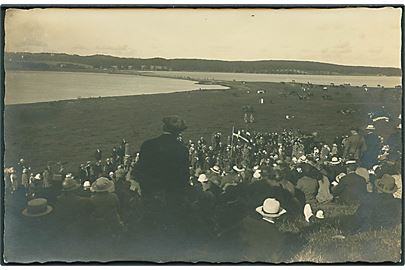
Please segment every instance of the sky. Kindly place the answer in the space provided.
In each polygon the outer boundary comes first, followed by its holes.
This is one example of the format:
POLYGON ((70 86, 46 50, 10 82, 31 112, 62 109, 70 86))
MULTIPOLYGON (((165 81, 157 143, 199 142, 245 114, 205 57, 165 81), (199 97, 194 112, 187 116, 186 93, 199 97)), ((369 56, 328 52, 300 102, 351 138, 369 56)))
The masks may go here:
POLYGON ((23 10, 19 9, 7 9, 5 19, 5 52, 47 52, 85 55, 104 54, 122 57, 149 58, 153 57, 176 58, 191 58, 233 60, 304 60, 349 65, 392 67, 400 67, 401 53, 401 8, 386 8, 294 9, 70 9, 56 8, 23 10))

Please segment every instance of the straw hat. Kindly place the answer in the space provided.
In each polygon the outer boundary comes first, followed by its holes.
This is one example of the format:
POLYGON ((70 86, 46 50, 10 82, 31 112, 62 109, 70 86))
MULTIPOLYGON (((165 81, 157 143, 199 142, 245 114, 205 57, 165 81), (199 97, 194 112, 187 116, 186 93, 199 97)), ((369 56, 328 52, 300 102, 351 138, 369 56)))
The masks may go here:
POLYGON ((375 130, 375 129, 374 125, 370 125, 372 124, 369 125, 364 129, 369 130, 375 130))
POLYGON ((304 155, 303 155, 299 157, 298 162, 299 163, 303 163, 307 162, 307 157, 304 155))
POLYGON ((201 183, 203 183, 208 182, 208 178, 207 178, 206 174, 200 174, 197 181, 201 183))
POLYGON ((28 201, 27 208, 25 208, 22 212, 23 215, 30 217, 36 217, 43 216, 48 214, 53 210, 52 206, 48 205, 47 200, 43 198, 39 198, 28 201))
POLYGON ((344 163, 347 165, 353 165, 357 163, 357 161, 355 160, 348 160, 344 163))
POLYGON ((320 219, 324 219, 324 214, 323 210, 319 210, 317 211, 315 217, 316 215, 316 218, 320 219))
POLYGON ((330 160, 330 164, 337 165, 341 163, 341 159, 336 157, 332 157, 331 162, 330 160))
POLYGON ((281 208, 280 203, 279 201, 273 198, 267 198, 263 203, 263 205, 256 208, 256 211, 264 217, 275 218, 280 216, 287 212, 285 209, 281 208))
POLYGON ((376 180, 376 186, 377 190, 378 190, 385 193, 392 193, 396 192, 398 188, 395 183, 395 179, 391 175, 385 174, 382 176, 383 177, 376 180))
POLYGON ((41 180, 41 173, 40 175, 39 173, 35 175, 34 179, 39 180, 41 180))
POLYGON ((347 175, 346 174, 342 172, 343 173, 338 174, 335 178, 335 179, 338 183, 342 177, 343 179, 343 177, 347 175))
POLYGON ((246 169, 242 168, 241 169, 237 167, 239 166, 235 165, 232 167, 236 172, 244 172, 245 170, 246 169))
POLYGON ((93 192, 112 192, 114 189, 114 183, 107 178, 103 177, 100 177, 92 184, 90 190, 93 192))
POLYGON ((219 166, 216 165, 211 168, 210 169, 211 171, 217 174, 221 173, 220 172, 220 170, 219 166))

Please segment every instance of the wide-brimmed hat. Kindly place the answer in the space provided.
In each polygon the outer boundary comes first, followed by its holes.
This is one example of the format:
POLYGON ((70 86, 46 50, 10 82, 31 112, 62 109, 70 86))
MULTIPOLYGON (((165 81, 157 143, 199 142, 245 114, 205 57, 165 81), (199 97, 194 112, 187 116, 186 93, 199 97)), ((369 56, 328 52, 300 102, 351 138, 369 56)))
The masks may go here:
POLYGON ((66 177, 62 184, 62 191, 72 191, 78 189, 80 186, 80 184, 74 179, 70 177, 66 177))
POLYGON ((114 183, 110 180, 109 179, 104 177, 101 177, 96 180, 96 181, 92 183, 90 190, 93 192, 112 192, 114 189, 114 183))
POLYGON ((316 215, 316 218, 320 219, 324 219, 324 214, 323 210, 319 210, 317 211, 315 217, 316 215))
POLYGON ((337 157, 332 157, 331 161, 329 163, 333 165, 337 165, 341 163, 341 159, 337 157))
POLYGON ((236 165, 235 164, 232 168, 237 172, 243 172, 246 170, 244 168, 240 168, 236 165))
POLYGON ((200 174, 197 180, 198 182, 203 183, 208 182, 208 178, 207 178, 206 174, 200 174))
POLYGON ((298 163, 303 163, 307 162, 307 157, 304 155, 300 156, 298 159, 298 163))
POLYGON ((83 186, 86 190, 86 188, 90 188, 91 186, 91 185, 90 181, 85 181, 83 184, 83 186))
POLYGON ((28 201, 27 208, 25 208, 22 212, 23 215, 30 217, 36 217, 43 216, 48 214, 53 210, 52 206, 48 205, 47 200, 43 198, 39 198, 28 201))
POLYGON ((287 212, 285 209, 281 208, 280 203, 279 201, 273 198, 266 198, 268 199, 264 200, 263 205, 260 206, 256 208, 256 211, 264 217, 276 218, 287 212))
POLYGON ((34 179, 37 180, 41 180, 41 173, 40 175, 39 173, 35 175, 34 179))
POLYGON ((210 169, 211 171, 217 174, 221 173, 220 172, 220 170, 219 166, 216 165, 211 168, 210 169))
POLYGON ((395 183, 395 179, 391 175, 385 174, 382 177, 376 180, 376 188, 380 191, 386 193, 392 193, 396 192, 398 188, 396 184, 395 183))
POLYGON ((364 128, 367 130, 375 130, 375 129, 374 125, 370 125, 372 124, 366 126, 368 127, 364 128))
POLYGON ((343 179, 343 177, 347 175, 346 174, 342 172, 343 173, 338 174, 335 178, 335 179, 338 183, 342 177, 343 179))
POLYGON ((180 117, 176 115, 173 115, 165 117, 162 120, 164 124, 164 130, 169 132, 178 133, 186 129, 187 127, 184 121, 185 120, 180 119, 180 117))
POLYGON ((357 164, 357 161, 355 160, 348 160, 344 163, 347 165, 353 165, 357 164))

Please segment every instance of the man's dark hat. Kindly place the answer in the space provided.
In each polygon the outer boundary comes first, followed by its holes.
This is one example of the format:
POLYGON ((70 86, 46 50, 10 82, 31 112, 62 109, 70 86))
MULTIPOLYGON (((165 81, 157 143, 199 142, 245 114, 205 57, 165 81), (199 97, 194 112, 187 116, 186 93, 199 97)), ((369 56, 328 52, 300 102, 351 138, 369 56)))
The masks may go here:
POLYGON ((176 115, 171 115, 173 116, 168 116, 163 118, 162 120, 164 124, 164 130, 170 132, 175 133, 179 133, 185 130, 187 127, 185 124, 184 120, 180 119, 180 117, 176 115))

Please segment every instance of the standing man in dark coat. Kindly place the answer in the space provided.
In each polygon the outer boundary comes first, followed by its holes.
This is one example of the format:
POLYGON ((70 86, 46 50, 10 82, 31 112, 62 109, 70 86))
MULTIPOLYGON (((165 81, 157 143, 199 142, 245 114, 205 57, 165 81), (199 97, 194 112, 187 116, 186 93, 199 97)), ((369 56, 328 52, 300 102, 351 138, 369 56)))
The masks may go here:
POLYGON ((172 197, 169 199, 177 200, 185 190, 188 184, 189 176, 189 165, 188 150, 181 142, 177 141, 177 137, 181 131, 186 129, 185 122, 177 116, 171 116, 163 118, 163 134, 156 138, 144 142, 141 147, 140 152, 140 158, 137 164, 137 176, 139 180, 143 195, 148 196, 161 191, 165 192, 167 197, 172 197))
POLYGON ((371 169, 373 165, 377 164, 378 160, 378 155, 380 151, 381 147, 380 144, 380 140, 377 135, 373 132, 375 129, 374 125, 368 125, 366 128, 367 133, 364 137, 366 145, 366 150, 363 155, 361 161, 360 166, 369 169, 371 169))
MULTIPOLYGON (((145 217, 148 226, 151 230, 156 225, 154 236, 159 232, 167 236, 166 230, 173 229, 177 231, 181 231, 183 227, 179 223, 184 221, 184 200, 186 191, 189 186, 189 160, 188 151, 184 144, 177 140, 178 135, 186 129, 185 122, 177 116, 168 116, 163 119, 163 134, 156 138, 144 142, 141 147, 139 160, 136 166, 135 176, 139 181, 146 210, 149 217, 145 217)), ((163 244, 159 241, 161 246, 163 244)))

